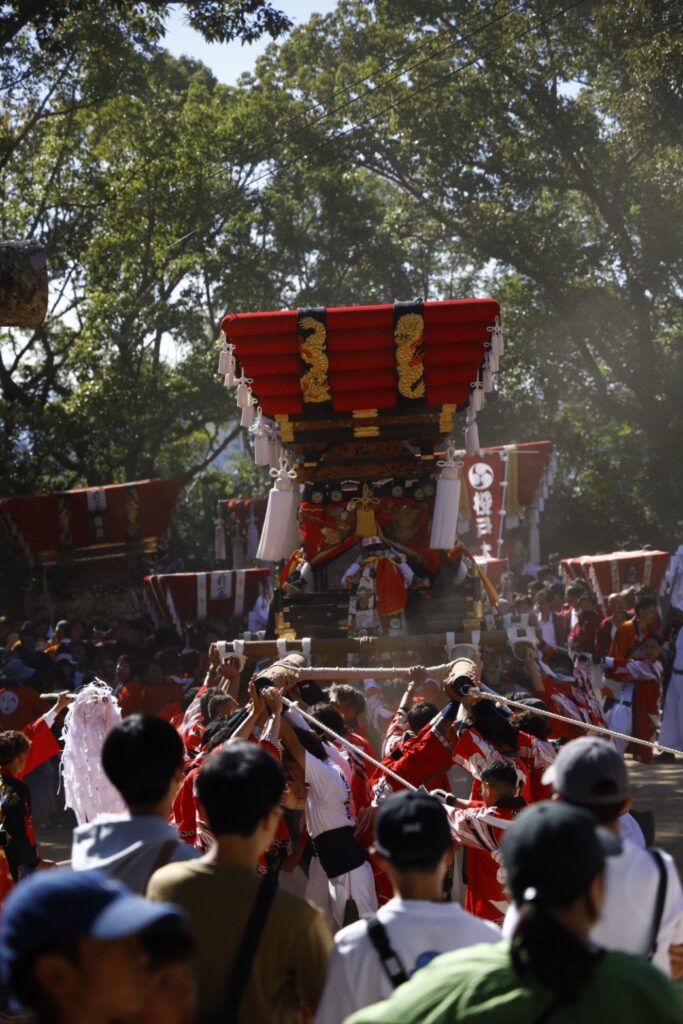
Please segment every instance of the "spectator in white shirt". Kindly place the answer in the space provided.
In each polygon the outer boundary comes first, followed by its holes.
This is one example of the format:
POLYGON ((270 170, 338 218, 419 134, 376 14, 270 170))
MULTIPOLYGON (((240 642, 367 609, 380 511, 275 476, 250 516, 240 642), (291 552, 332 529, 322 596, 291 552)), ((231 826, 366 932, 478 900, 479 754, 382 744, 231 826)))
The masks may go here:
MULTIPOLYGON (((591 939, 596 945, 649 959, 665 974, 677 980, 683 976, 683 892, 677 869, 671 855, 658 850, 659 864, 652 852, 622 838, 622 852, 606 861, 606 898, 600 919, 591 932, 591 939), (662 913, 657 921, 658 888, 664 882, 662 913)), ((584 737, 570 742, 561 750, 553 764, 544 773, 542 782, 553 785, 554 798, 590 810, 599 825, 620 835, 620 816, 627 812, 631 804, 627 768, 620 754, 611 744, 597 737, 584 737)), ((512 937, 518 916, 517 908, 512 904, 503 926, 504 937, 512 937)))
POLYGON ((500 940, 500 931, 496 925, 473 916, 456 904, 444 902, 443 881, 453 857, 453 846, 447 815, 439 801, 425 793, 403 791, 389 797, 380 804, 375 825, 375 844, 371 851, 392 882, 394 897, 373 918, 355 922, 337 933, 325 988, 316 1018, 316 1024, 339 1024, 350 1014, 380 1000, 388 998, 396 987, 441 953, 480 943, 494 943, 500 940))
POLYGON ((537 618, 538 626, 541 631, 542 639, 544 643, 552 647, 558 646, 558 639, 556 631, 556 615, 551 606, 551 594, 549 590, 542 589, 536 592, 535 599, 536 604, 534 610, 537 618))
MULTIPOLYGON (((305 897, 322 909, 331 932, 341 927, 347 914, 362 915, 376 911, 377 901, 373 873, 365 852, 353 836, 356 823, 352 802, 350 766, 333 746, 325 744, 310 729, 307 723, 299 715, 300 721, 293 729, 288 720, 282 720, 280 738, 290 757, 289 768, 293 778, 306 784, 305 822, 314 852, 309 869, 305 897)), ((294 718, 291 709, 286 717, 294 718)))

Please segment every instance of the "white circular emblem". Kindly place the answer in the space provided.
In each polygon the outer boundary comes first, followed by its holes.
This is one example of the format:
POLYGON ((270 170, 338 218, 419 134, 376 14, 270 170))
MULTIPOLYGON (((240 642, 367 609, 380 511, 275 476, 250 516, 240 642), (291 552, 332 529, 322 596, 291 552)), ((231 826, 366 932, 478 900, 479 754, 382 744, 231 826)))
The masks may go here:
POLYGON ((18 709, 19 702, 17 694, 11 690, 6 690, 0 694, 0 713, 10 716, 18 709))
POLYGON ((468 470, 468 478, 473 488, 477 490, 485 490, 490 489, 494 481, 494 474, 489 465, 484 463, 476 463, 468 470))

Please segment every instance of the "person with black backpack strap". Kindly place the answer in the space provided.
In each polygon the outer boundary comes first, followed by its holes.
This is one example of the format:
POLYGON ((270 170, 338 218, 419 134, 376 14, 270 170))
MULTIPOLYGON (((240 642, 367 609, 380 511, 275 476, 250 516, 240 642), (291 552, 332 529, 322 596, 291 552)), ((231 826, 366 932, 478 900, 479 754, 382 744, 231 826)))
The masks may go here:
MULTIPOLYGON (((562 748, 554 762, 543 776, 543 783, 552 785, 554 798, 582 808, 589 812, 596 823, 623 839, 620 854, 609 859, 606 869, 606 897, 602 915, 591 932, 591 939, 597 945, 639 956, 649 960, 666 975, 676 980, 683 977, 683 891, 678 871, 672 857, 664 851, 641 848, 620 836, 620 823, 631 806, 628 772, 625 762, 615 747, 600 737, 588 736, 572 741, 562 748)), ((503 934, 507 937, 513 933, 518 912, 514 906, 509 909, 503 927, 503 934)))
POLYGON ((208 853, 197 860, 164 866, 151 877, 147 894, 151 899, 177 904, 185 910, 195 946, 198 1000, 196 1024, 298 1024, 315 1013, 325 983, 331 937, 318 908, 279 888, 275 878, 257 873, 257 861, 273 841, 282 813, 281 802, 286 784, 283 769, 273 756, 257 744, 236 739, 210 754, 196 779, 197 798, 215 839, 208 853))
POLYGON ((520 911, 512 939, 493 945, 478 945, 439 956, 394 992, 389 999, 350 1016, 345 1024, 528 1024, 644 1024, 683 1024, 683 1005, 675 986, 645 960, 620 952, 603 950, 590 942, 591 929, 601 914, 605 893, 605 861, 621 848, 616 835, 596 826, 593 817, 584 809, 548 800, 524 810, 512 823, 503 838, 502 853, 509 891, 520 911))
POLYGON ((392 884, 394 897, 373 915, 347 926, 336 934, 327 982, 316 1018, 316 1024, 339 1024, 349 1014, 389 995, 412 975, 441 953, 477 943, 497 943, 501 938, 499 927, 465 912, 459 904, 445 901, 444 881, 453 859, 454 848, 447 815, 441 803, 427 793, 403 791, 388 797, 380 803, 375 823, 375 841, 370 853, 387 874, 392 884))

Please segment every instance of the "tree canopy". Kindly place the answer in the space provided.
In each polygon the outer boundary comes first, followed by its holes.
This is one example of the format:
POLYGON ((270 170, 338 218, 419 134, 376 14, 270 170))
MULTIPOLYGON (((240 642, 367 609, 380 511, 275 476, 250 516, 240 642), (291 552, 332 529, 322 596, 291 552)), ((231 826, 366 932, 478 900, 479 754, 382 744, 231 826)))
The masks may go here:
MULTIPOLYGON (((542 527, 548 543, 569 554, 639 543, 673 544, 682 524, 683 482, 675 471, 683 446, 681 130, 681 38, 674 4, 632 0, 482 4, 468 0, 342 0, 334 12, 293 30, 235 87, 223 86, 198 62, 172 59, 163 49, 164 5, 137 3, 43 5, 18 1, 0 6, 0 40, 13 57, 0 65, 0 236, 42 240, 48 247, 52 304, 45 326, 31 332, 0 329, 0 493, 18 493, 180 472, 197 481, 187 507, 209 527, 183 523, 184 546, 198 567, 206 567, 214 501, 228 486, 264 486, 254 474, 228 482, 213 462, 237 433, 231 399, 214 376, 218 324, 224 311, 492 293, 502 302, 509 344, 496 395, 480 418, 482 444, 549 438, 557 443, 562 473, 542 527)), ((210 38, 250 38, 249 32, 283 33, 287 16, 252 0, 238 4, 185 3, 187 17, 210 38)))
MULTIPOLYGON (((672 453, 683 454, 683 360, 681 307, 683 221, 681 159, 683 43, 676 3, 543 1, 532 8, 504 3, 482 5, 464 0, 341 1, 334 13, 311 21, 260 62, 257 90, 287 92, 298 109, 313 111, 310 135, 317 147, 312 157, 297 157, 347 174, 350 166, 391 188, 386 216, 431 235, 435 268, 426 282, 430 294, 444 294, 443 266, 454 267, 454 279, 476 291, 484 285, 501 299, 511 344, 500 379, 500 395, 481 418, 483 441, 555 439, 563 459, 557 506, 571 500, 571 521, 558 517, 555 536, 585 546, 646 542, 671 543, 682 524, 683 485, 672 469, 672 453)), ((283 144, 292 158, 309 146, 300 136, 283 144)))

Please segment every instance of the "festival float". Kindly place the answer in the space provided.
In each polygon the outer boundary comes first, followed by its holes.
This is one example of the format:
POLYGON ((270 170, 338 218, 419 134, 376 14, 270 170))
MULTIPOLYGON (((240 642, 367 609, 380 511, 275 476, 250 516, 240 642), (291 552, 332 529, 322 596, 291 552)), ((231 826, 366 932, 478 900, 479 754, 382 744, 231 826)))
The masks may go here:
POLYGON ((579 579, 586 580, 595 594, 601 607, 606 611, 609 594, 632 588, 646 587, 654 591, 663 589, 671 557, 667 552, 651 550, 625 551, 563 559, 560 564, 566 584, 579 579))
MULTIPOLYGON (((476 420, 494 386, 504 346, 498 302, 486 298, 313 309, 226 315, 218 367, 227 387, 234 390, 242 424, 253 437, 255 462, 269 468, 273 482, 255 558, 274 567, 274 595, 266 642, 250 642, 250 653, 261 656, 312 644, 317 656, 352 654, 363 644, 425 662, 459 642, 480 640, 486 613, 497 613, 497 592, 478 561, 502 562, 496 549, 473 553, 460 542, 458 522, 465 491, 461 481, 465 458, 474 465, 482 461, 476 420), (460 429, 464 444, 461 451, 455 440, 460 429)), ((479 508, 495 504, 492 488, 475 485, 479 508)), ((482 511, 483 523, 474 523, 477 537, 494 531, 494 520, 482 511)), ((509 471, 509 451, 501 448, 496 460, 509 471)), ((217 548, 226 543, 217 519, 217 548)))
POLYGON ((63 614, 77 614, 83 616, 138 613, 141 606, 140 578, 151 569, 166 544, 175 504, 183 486, 182 478, 141 481, 0 499, 0 522, 8 545, 27 581, 25 613, 30 614, 33 604, 57 602, 63 614))

